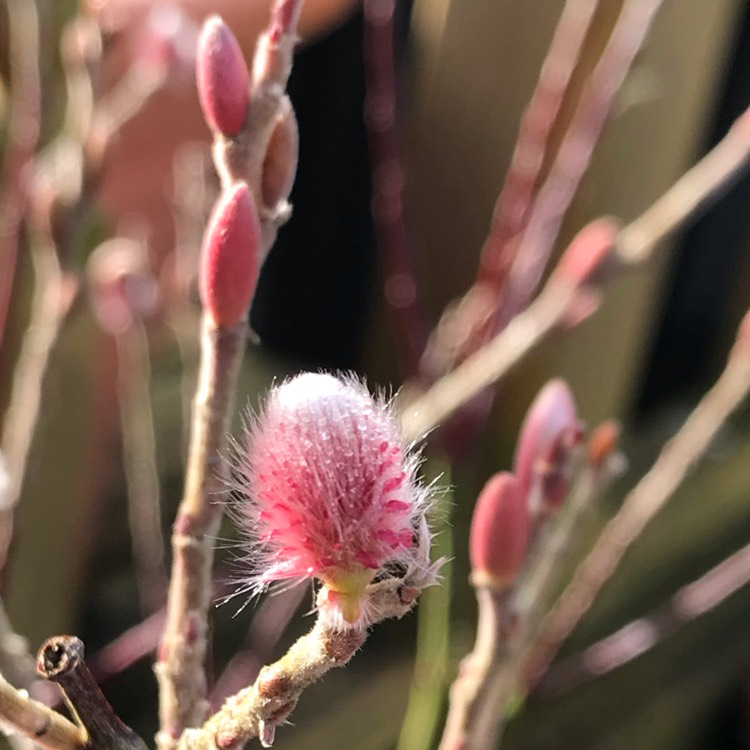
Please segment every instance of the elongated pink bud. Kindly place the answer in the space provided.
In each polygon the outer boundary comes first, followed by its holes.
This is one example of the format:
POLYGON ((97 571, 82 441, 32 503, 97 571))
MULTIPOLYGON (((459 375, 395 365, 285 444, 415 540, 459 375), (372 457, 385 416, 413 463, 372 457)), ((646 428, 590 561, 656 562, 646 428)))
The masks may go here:
POLYGON ((542 389, 530 407, 523 424, 515 458, 515 472, 521 485, 530 498, 532 513, 537 514, 554 510, 564 502, 568 492, 576 447, 581 441, 582 431, 577 415, 575 402, 567 383, 560 379, 553 379, 542 389))
POLYGON ((203 307, 217 326, 231 326, 243 319, 246 315, 255 290, 259 271, 259 251, 261 228, 253 196, 245 182, 237 182, 223 195, 215 207, 204 236, 200 262, 199 289, 203 307))
POLYGON ((196 65, 197 85, 200 102, 205 119, 212 129, 229 136, 237 135, 241 130, 245 121, 249 104, 249 72, 241 50, 235 36, 219 16, 211 16, 204 24, 198 41, 196 65))
POLYGON ((526 557, 530 531, 530 517, 526 494, 517 479, 511 473, 498 473, 489 480, 480 494, 474 512, 470 535, 470 556, 472 568, 472 583, 476 586, 485 586, 500 590, 510 587, 519 574, 526 557))

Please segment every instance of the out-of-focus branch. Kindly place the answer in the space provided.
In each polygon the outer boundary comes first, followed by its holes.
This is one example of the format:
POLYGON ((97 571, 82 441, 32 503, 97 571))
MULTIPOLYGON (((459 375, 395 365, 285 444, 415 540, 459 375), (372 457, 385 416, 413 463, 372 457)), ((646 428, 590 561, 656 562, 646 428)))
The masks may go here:
POLYGON ((496 288, 505 281, 513 256, 509 242, 522 231, 532 205, 534 194, 539 185, 548 152, 550 136, 556 124, 575 69, 578 64, 599 0, 568 0, 564 7, 542 69, 538 83, 521 121, 519 135, 505 180, 494 209, 490 232, 482 249, 477 283, 489 284, 496 288))
POLYGON ((377 235, 377 244, 383 269, 386 301, 392 312, 394 333, 400 349, 399 361, 408 376, 416 375, 426 340, 426 320, 420 303, 417 276, 404 211, 404 173, 399 153, 397 121, 397 82, 394 56, 395 0, 364 0, 365 34, 364 40, 366 93, 365 122, 368 132, 372 180, 372 214, 377 235))
POLYGON ((85 731, 72 723, 56 712, 44 705, 28 698, 26 693, 15 688, 0 675, 0 727, 11 732, 19 732, 40 746, 49 750, 82 750, 86 747, 87 739, 85 731))
POLYGON ((521 239, 495 325, 500 329, 527 305, 537 288, 557 238, 562 220, 588 167, 591 157, 611 108, 612 102, 646 37, 656 13, 662 4, 661 0, 626 0, 611 36, 582 95, 575 114, 550 171, 531 208, 526 228, 521 239))
POLYGON ((451 707, 439 750, 478 750, 491 746, 485 721, 481 721, 482 708, 488 701, 488 697, 492 690, 493 674, 508 652, 515 621, 515 617, 507 591, 499 592, 481 585, 476 591, 479 613, 476 640, 471 652, 462 664, 459 675, 451 689, 451 707))
MULTIPOLYGON (((477 352, 404 407, 402 420, 405 433, 410 439, 418 439, 434 428, 488 386, 502 378, 530 352, 564 323, 569 327, 581 321, 569 319, 570 306, 576 299, 576 290, 568 284, 561 284, 554 274, 534 302, 523 312, 516 316, 506 328, 477 352)), ((622 229, 617 236, 614 259, 622 267, 631 267, 647 261, 658 248, 661 241, 721 194, 738 178, 750 161, 750 113, 746 112, 735 123, 722 141, 681 178, 640 217, 622 229)), ((610 270, 617 270, 617 263, 610 270)))
POLYGON ((32 242, 31 253, 35 271, 35 283, 31 309, 31 317, 15 369, 10 401, 4 420, 1 444, 9 485, 0 513, 0 572, 5 566, 13 532, 14 511, 20 497, 27 469, 29 453, 41 407, 43 383, 51 353, 75 292, 75 283, 61 271, 55 248, 41 237, 32 242))
POLYGON ((304 597, 309 595, 309 589, 304 586, 298 586, 266 597, 254 615, 242 650, 233 657, 216 683, 210 697, 212 707, 217 708, 231 695, 254 682, 263 664, 271 658, 274 649, 304 597))
POLYGON ((544 70, 523 125, 509 175, 498 202, 489 235, 485 243, 476 282, 463 298, 448 310, 428 343, 423 365, 434 377, 445 372, 480 348, 493 335, 526 308, 537 288, 555 244, 563 218, 587 169, 617 92, 646 36, 662 0, 626 0, 605 47, 577 102, 574 114, 555 155, 550 154, 547 142, 578 57, 582 54, 597 4, 573 3, 565 7, 544 70))
POLYGON ((653 467, 627 496, 621 508, 605 527, 591 550, 577 570, 572 580, 556 604, 544 619, 538 636, 534 638, 526 657, 526 680, 532 686, 543 675, 560 646, 588 611, 596 596, 615 571, 626 552, 648 524, 663 507, 694 465, 699 460, 729 416, 742 402, 750 390, 750 312, 744 321, 725 370, 711 390, 706 394, 680 430, 665 446, 653 467))
POLYGON ((6 149, 0 181, 0 346, 2 345, 15 275, 20 230, 27 201, 25 172, 32 159, 37 145, 40 128, 39 23, 36 0, 6 0, 11 76, 10 100, 8 104, 9 118, 6 149))
POLYGON ((148 338, 142 320, 136 315, 129 326, 115 336, 118 360, 118 393, 122 428, 129 517, 132 540, 133 559, 143 614, 148 614, 157 610, 164 602, 168 583, 165 567, 159 479, 155 460, 156 452, 153 415, 149 390, 150 374, 148 338))
POLYGON ((611 635, 598 641, 585 649, 583 653, 572 656, 552 666, 535 689, 535 694, 558 695, 573 689, 623 666, 662 643, 692 621, 714 610, 741 588, 750 583, 750 544, 727 558, 696 580, 682 587, 664 604, 642 617, 629 623, 611 635))

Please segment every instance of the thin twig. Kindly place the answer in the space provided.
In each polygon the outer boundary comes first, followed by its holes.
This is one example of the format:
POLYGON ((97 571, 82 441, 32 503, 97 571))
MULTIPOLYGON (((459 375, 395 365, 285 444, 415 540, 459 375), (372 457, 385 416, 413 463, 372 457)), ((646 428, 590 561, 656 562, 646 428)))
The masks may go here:
POLYGON ((491 745, 482 743, 481 737, 486 739, 480 716, 485 700, 485 693, 491 684, 493 674, 506 654, 514 626, 514 617, 507 592, 498 592, 481 585, 476 591, 479 610, 476 640, 472 651, 463 661, 459 669, 459 674, 450 691, 451 706, 439 750, 480 750, 491 745))
POLYGON ((9 486, 3 506, 0 510, 0 571, 4 570, 13 533, 14 512, 19 500, 27 470, 29 454, 41 408, 43 384, 50 357, 58 337, 61 327, 69 309, 69 286, 60 268, 55 248, 42 237, 32 241, 31 254, 35 272, 34 291, 31 306, 31 317, 15 369, 9 405, 5 417, 1 445, 9 481, 9 486))
POLYGON ((136 734, 119 719, 95 682, 84 660, 84 647, 80 640, 72 636, 56 636, 45 642, 40 649, 37 661, 38 671, 47 679, 59 685, 63 693, 67 705, 76 720, 86 732, 88 747, 104 750, 146 750, 146 745, 136 734))
POLYGON ((10 100, 7 105, 9 114, 7 141, 0 189, 0 347, 3 341, 14 281, 20 231, 27 200, 25 170, 32 160, 38 141, 40 126, 39 21, 36 0, 6 0, 11 77, 10 100))
POLYGON ((160 748, 170 748, 185 728, 200 725, 205 719, 208 710, 206 677, 204 664, 207 648, 208 623, 207 618, 211 595, 211 571, 214 555, 214 546, 222 511, 221 494, 226 485, 226 467, 222 457, 226 451, 229 422, 240 362, 247 335, 246 323, 241 323, 229 329, 215 328, 204 315, 201 343, 201 364, 194 407, 185 491, 173 529, 172 543, 173 560, 167 608, 167 619, 155 671, 159 680, 161 730, 157 740, 160 748))
POLYGON ((558 152, 549 174, 535 199, 511 270, 507 289, 496 319, 496 330, 505 326, 510 319, 526 306, 537 288, 552 251, 564 216, 588 167, 591 157, 611 108, 612 102, 646 37, 663 0, 626 0, 610 38, 584 90, 572 121, 558 152))
MULTIPOLYGON (((502 378, 566 320, 570 304, 575 298, 575 291, 561 283, 553 276, 533 303, 494 338, 450 373, 444 376, 429 389, 404 407, 402 418, 403 430, 408 439, 418 439, 435 427, 488 386, 502 378)), ((681 226, 695 214, 720 196, 746 169, 750 160, 750 110, 737 120, 723 140, 680 179, 640 217, 622 229, 616 241, 616 256, 621 268, 646 262, 658 248, 662 240, 681 226)), ((576 322, 567 320, 568 327, 576 322)))
POLYGON ((741 588, 750 583, 750 544, 724 560, 699 578, 682 587, 664 604, 642 617, 629 623, 610 635, 587 647, 583 653, 572 656, 552 666, 535 690, 536 694, 557 695, 567 692, 624 666, 665 641, 694 620, 714 610, 741 588))
POLYGON ((418 371, 420 357, 426 342, 426 320, 420 301, 415 265, 404 213, 404 190, 405 178, 399 151, 397 121, 397 84, 394 55, 395 0, 365 0, 364 7, 365 28, 364 47, 366 93, 365 120, 368 134, 372 179, 372 201, 371 208, 377 236, 377 244, 383 269, 386 300, 392 312, 393 328, 400 351, 399 361, 407 376, 415 376, 418 371))
POLYGON ((130 325, 115 335, 118 363, 118 387, 129 517, 135 573, 143 615, 154 612, 164 603, 168 582, 165 566, 159 480, 155 457, 156 451, 153 416, 149 389, 150 383, 149 348, 145 327, 135 311, 130 325))
POLYGON ((738 180, 750 161, 750 110, 746 110, 733 124, 722 140, 704 157, 689 170, 646 211, 622 230, 618 240, 618 257, 625 264, 636 264, 644 262, 653 251, 654 247, 682 225, 686 218, 701 211, 724 194, 738 180))
POLYGON ((477 283, 489 283, 496 288, 505 280, 512 259, 508 252, 510 240, 521 233, 526 221, 548 156, 549 138, 556 124, 576 67, 579 63, 599 0, 568 0, 564 7, 541 71, 538 83, 521 121, 519 134, 504 183, 495 205, 490 232, 482 248, 477 283))
POLYGON ((533 685, 543 675, 560 646, 587 612, 598 593, 616 570, 622 558, 647 525, 664 506, 690 470, 701 457, 728 417, 742 402, 750 390, 750 326, 748 317, 723 373, 710 391, 706 394, 680 430, 666 445, 652 468, 626 497, 621 508, 603 529, 594 546, 578 568, 572 580, 543 622, 540 631, 527 651, 525 668, 527 683, 533 685))
POLYGON ((87 739, 85 731, 66 719, 61 715, 39 702, 29 699, 25 691, 18 691, 0 675, 0 727, 10 732, 19 732, 40 746, 49 750, 82 750, 86 747, 87 739))

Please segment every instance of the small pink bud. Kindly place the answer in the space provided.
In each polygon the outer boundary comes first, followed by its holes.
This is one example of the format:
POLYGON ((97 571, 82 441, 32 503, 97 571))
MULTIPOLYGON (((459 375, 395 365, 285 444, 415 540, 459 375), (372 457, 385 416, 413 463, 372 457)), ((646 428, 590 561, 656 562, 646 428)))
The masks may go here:
POLYGON ((245 121, 249 104, 249 72, 241 50, 235 36, 219 16, 212 16, 204 23, 198 42, 196 68, 198 94, 205 119, 212 129, 230 136, 237 135, 241 130, 245 121))
POLYGON ((287 199, 293 185, 297 168, 299 137, 296 117, 289 101, 285 100, 284 108, 276 123, 268 145, 263 165, 261 190, 264 205, 269 208, 275 207, 279 202, 287 199))
POLYGON ((608 271, 613 258, 615 242, 619 231, 619 225, 613 219, 601 218, 590 223, 579 231, 563 254, 554 273, 558 277, 576 286, 591 284, 596 284, 603 275, 608 271))
POLYGON ((99 245, 89 257, 87 265, 87 276, 93 311, 102 330, 111 335, 118 335, 128 329, 136 318, 148 317, 154 313, 159 302, 158 287, 150 269, 147 251, 140 242, 121 237, 111 239, 99 245))
POLYGON ((303 373, 272 390, 248 437, 247 463, 241 467, 248 496, 239 511, 258 570, 245 589, 258 591, 273 581, 317 578, 327 585, 318 600, 321 609, 333 612, 338 622, 364 626, 367 622, 365 590, 376 574, 394 565, 406 570, 419 564, 421 552, 415 538, 424 524, 427 494, 416 478, 417 460, 403 443, 395 413, 383 399, 371 397, 364 385, 351 377, 339 378, 327 374, 303 373))
POLYGON ((222 195, 213 212, 205 233, 202 247, 199 277, 200 296, 204 309, 218 326, 233 326, 245 317, 255 290, 259 272, 259 247, 261 231, 254 199, 246 183, 238 182, 222 195))
POLYGON ((589 439, 587 449, 587 459, 589 464, 595 468, 600 469, 607 465, 615 454, 617 450, 621 432, 620 424, 616 420, 610 419, 599 424, 592 432, 589 439))
POLYGON ((582 437, 582 431, 577 416, 575 403, 569 386, 562 379, 553 379, 542 389, 530 407, 523 424, 515 458, 515 473, 525 493, 529 495, 532 512, 536 514, 555 510, 563 503, 567 495, 572 472, 575 449, 582 437))
POLYGON ((530 535, 530 518, 526 494, 517 479, 511 473, 498 473, 488 481, 480 494, 474 511, 470 535, 470 556, 472 568, 472 581, 475 586, 485 586, 500 590, 506 589, 513 584, 525 560, 530 535))

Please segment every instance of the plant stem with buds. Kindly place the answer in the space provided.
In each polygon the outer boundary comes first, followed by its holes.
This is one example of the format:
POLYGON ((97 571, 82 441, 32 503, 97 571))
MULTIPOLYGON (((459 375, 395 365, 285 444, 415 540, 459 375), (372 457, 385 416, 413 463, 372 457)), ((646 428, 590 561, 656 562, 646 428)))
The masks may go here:
POLYGON ((204 664, 207 648, 207 614, 211 596, 211 573, 214 543, 222 511, 219 495, 226 487, 223 461, 240 362, 248 329, 244 322, 226 329, 213 326, 208 317, 204 316, 201 343, 201 362, 198 386, 194 404, 185 493, 173 529, 172 545, 174 554, 167 610, 167 621, 155 670, 159 681, 161 730, 157 739, 160 748, 171 748, 185 728, 197 726, 205 720, 208 707, 206 678, 204 664))

